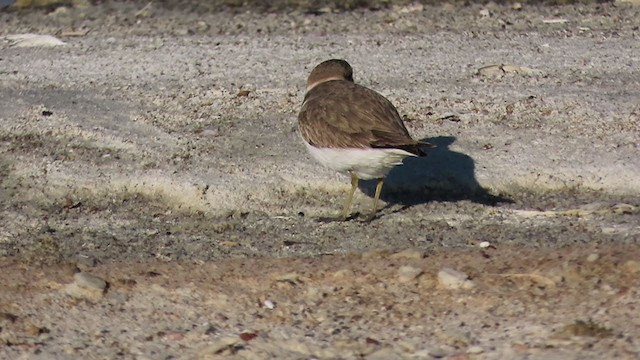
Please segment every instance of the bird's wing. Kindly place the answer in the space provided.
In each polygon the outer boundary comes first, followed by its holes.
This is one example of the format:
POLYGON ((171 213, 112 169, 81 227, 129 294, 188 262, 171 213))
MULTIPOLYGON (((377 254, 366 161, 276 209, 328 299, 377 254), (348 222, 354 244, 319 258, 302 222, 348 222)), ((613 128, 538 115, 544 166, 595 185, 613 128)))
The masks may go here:
POLYGON ((342 148, 400 148, 421 156, 419 148, 423 144, 412 139, 402 121, 396 109, 388 99, 372 90, 348 81, 329 81, 315 87, 308 92, 298 119, 300 132, 306 141, 317 147, 342 148))

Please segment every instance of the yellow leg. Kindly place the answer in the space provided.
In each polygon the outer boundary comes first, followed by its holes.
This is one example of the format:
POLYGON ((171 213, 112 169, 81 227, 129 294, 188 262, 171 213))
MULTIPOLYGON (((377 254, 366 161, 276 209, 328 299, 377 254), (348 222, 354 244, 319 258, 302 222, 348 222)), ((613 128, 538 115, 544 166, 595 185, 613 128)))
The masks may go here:
POLYGON ((378 204, 380 196, 381 191, 384 183, 384 178, 383 178, 378 179, 378 180, 375 192, 374 201, 372 212, 369 217, 369 220, 372 220, 376 215, 378 208, 378 204))
POLYGON ((355 194, 355 189, 357 188, 359 179, 358 178, 354 173, 351 173, 351 189, 347 197, 341 216, 343 219, 347 219, 349 214, 349 211, 352 203, 354 192, 355 194))

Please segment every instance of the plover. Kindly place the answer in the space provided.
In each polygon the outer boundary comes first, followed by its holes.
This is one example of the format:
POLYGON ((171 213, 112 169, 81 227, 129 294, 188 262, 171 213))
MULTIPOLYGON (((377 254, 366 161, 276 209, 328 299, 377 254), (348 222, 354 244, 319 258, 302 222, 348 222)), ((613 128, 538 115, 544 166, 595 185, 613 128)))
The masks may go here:
POLYGON ((391 102, 382 95, 368 88, 354 83, 352 67, 345 60, 331 59, 321 63, 314 68, 308 77, 306 94, 298 118, 299 131, 312 157, 323 165, 333 170, 351 175, 351 189, 347 196, 341 217, 347 220, 353 197, 359 179, 367 180, 377 179, 372 212, 369 219, 374 218, 377 212, 379 199, 385 177, 394 166, 402 164, 403 159, 410 156, 425 156, 422 147, 434 147, 430 143, 418 141, 411 138, 397 110, 391 102))

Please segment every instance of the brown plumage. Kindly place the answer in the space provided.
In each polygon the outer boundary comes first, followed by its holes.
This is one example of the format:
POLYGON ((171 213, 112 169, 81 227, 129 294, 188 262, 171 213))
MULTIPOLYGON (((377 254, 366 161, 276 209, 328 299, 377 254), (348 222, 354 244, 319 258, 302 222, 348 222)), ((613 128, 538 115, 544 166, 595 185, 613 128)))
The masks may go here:
POLYGON ((307 92, 298 118, 300 133, 307 142, 316 147, 339 148, 398 148, 419 156, 426 155, 420 148, 433 146, 429 143, 422 142, 412 139, 395 107, 388 99, 376 92, 353 82, 351 66, 344 60, 328 60, 315 68, 309 77, 308 84, 310 88, 307 92))

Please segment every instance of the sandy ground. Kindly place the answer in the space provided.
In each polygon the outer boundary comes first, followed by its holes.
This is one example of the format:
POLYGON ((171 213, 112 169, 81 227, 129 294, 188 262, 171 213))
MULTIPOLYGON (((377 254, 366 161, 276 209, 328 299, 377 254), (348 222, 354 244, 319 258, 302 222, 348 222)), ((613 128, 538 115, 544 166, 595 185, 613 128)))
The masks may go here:
POLYGON ((98 6, 0 12, 0 253, 0 358, 127 358, 430 359, 591 359, 640 357, 640 281, 640 75, 640 6, 606 4, 557 7, 466 6, 409 6, 345 13, 290 11, 275 14, 196 12, 188 6, 163 8, 155 3, 104 3, 98 6), (355 67, 355 80, 384 94, 399 108, 412 135, 439 145, 424 159, 411 159, 390 173, 383 196, 387 205, 373 222, 362 221, 371 206, 372 183, 364 183, 358 193, 351 222, 320 222, 320 218, 338 214, 349 181, 310 160, 296 133, 295 123, 307 74, 316 63, 331 57, 345 58, 355 67), (54 47, 20 47, 4 36, 23 33, 53 34, 67 44, 54 47), (452 281, 442 277, 448 268, 459 271, 452 281))

